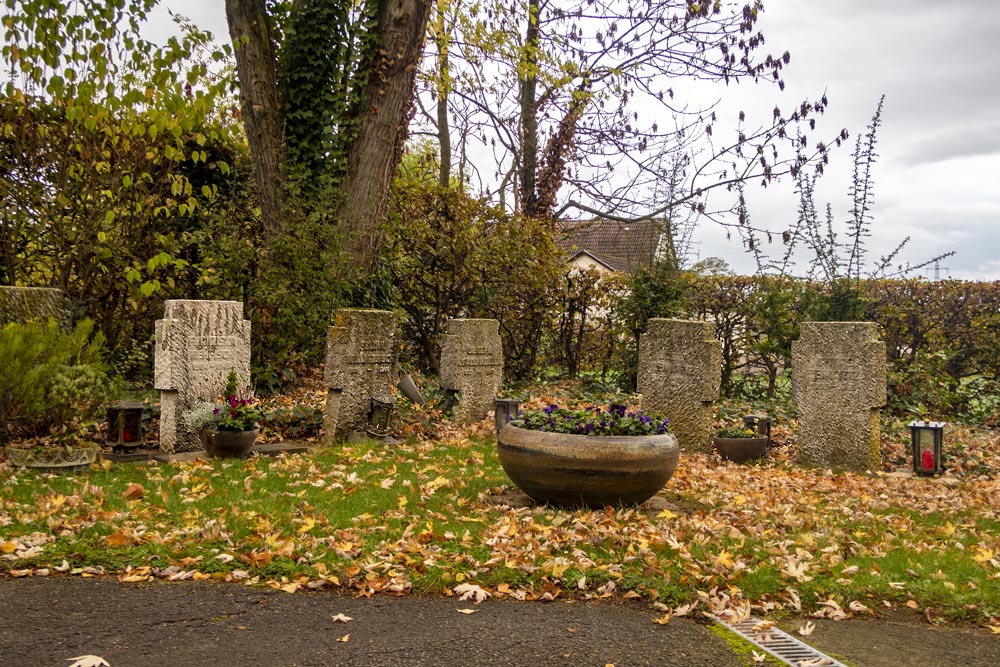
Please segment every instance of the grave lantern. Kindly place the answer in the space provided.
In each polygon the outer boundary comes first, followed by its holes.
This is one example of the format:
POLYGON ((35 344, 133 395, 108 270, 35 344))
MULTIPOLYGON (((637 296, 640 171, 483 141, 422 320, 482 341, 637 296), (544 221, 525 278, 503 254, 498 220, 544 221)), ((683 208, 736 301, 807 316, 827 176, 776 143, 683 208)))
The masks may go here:
POLYGON ((118 401, 110 405, 107 410, 108 433, 105 443, 116 449, 130 449, 140 446, 143 441, 143 423, 142 418, 145 407, 144 403, 133 401, 118 401))
POLYGON ((507 422, 514 418, 518 415, 520 403, 517 399, 503 399, 495 399, 494 406, 495 429, 498 433, 507 422))
POLYGON ((375 438, 382 438, 388 435, 389 431, 389 426, 395 406, 395 399, 391 396, 386 395, 384 396, 376 396, 371 398, 371 406, 369 414, 367 434, 375 438))
POLYGON ((939 474, 943 471, 942 460, 942 447, 944 422, 913 421, 908 424, 911 430, 911 448, 913 460, 914 472, 919 475, 934 475, 939 474))
POLYGON ((745 427, 753 430, 757 435, 757 437, 766 437, 769 445, 771 441, 771 427, 772 421, 770 417, 766 415, 756 414, 742 416, 743 422, 745 427))

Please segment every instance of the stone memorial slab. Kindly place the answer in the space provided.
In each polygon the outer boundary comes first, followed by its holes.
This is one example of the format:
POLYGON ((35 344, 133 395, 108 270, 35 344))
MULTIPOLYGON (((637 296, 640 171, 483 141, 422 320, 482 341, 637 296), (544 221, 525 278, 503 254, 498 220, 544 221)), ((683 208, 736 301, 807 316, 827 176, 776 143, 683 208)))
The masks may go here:
POLYGON ((502 343, 499 333, 499 321, 492 319, 452 319, 447 322, 446 333, 442 336, 440 367, 442 388, 457 392, 458 400, 453 409, 453 418, 456 423, 462 425, 470 424, 484 419, 492 408, 502 381, 503 363, 502 343))
POLYGON ((369 309, 341 309, 336 312, 335 322, 328 330, 324 383, 327 388, 327 397, 324 418, 325 438, 327 443, 346 440, 353 432, 364 432, 368 424, 372 397, 391 395, 396 361, 396 321, 394 312, 369 309))
POLYGON ((161 408, 159 446, 164 454, 202 449, 198 434, 185 429, 181 417, 199 401, 212 400, 224 392, 229 371, 235 370, 240 382, 248 385, 250 377, 250 349, 251 323, 243 318, 243 304, 235 301, 191 300, 166 300, 164 308, 164 318, 155 322, 154 388, 160 390, 161 408))
POLYGON ((798 461, 807 466, 832 467, 861 471, 878 469, 881 456, 879 432, 879 409, 886 404, 886 345, 879 341, 876 324, 869 322, 802 322, 800 339, 792 344, 793 398, 797 405, 799 424, 798 461))
POLYGON ((649 320, 646 333, 640 335, 637 389, 642 395, 642 407, 645 412, 663 415, 669 419, 681 450, 711 452, 712 412, 713 401, 718 397, 721 383, 721 343, 714 338, 712 326, 709 322, 655 318, 649 320))
POLYGON ((54 288, 0 286, 0 327, 13 322, 25 323, 31 320, 40 320, 44 322, 51 318, 56 320, 63 328, 70 328, 71 319, 64 294, 61 290, 54 288))

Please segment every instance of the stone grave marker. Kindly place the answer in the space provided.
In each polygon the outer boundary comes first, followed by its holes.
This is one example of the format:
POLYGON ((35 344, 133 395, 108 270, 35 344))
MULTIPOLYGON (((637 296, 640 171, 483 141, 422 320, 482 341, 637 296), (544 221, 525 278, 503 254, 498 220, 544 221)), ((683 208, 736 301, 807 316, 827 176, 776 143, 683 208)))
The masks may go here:
POLYGON ((721 381, 721 343, 714 338, 711 322, 655 318, 649 320, 646 333, 640 335, 637 389, 642 395, 642 407, 645 412, 659 414, 668 418, 682 450, 711 452, 712 411, 713 401, 718 397, 721 381))
POLYGON ((370 309, 341 309, 336 312, 335 322, 328 330, 324 383, 327 388, 327 397, 324 418, 325 438, 328 443, 344 440, 354 432, 364 432, 368 424, 372 397, 391 396, 395 370, 396 338, 396 321, 394 312, 370 309))
POLYGON ((164 454, 202 449, 198 434, 184 428, 182 416, 198 402, 216 398, 224 392, 229 371, 235 370, 240 382, 249 384, 251 323, 243 318, 243 303, 234 301, 194 300, 166 300, 164 308, 164 318, 155 322, 154 388, 160 390, 161 405, 159 447, 164 454))
POLYGON ((483 420, 492 408, 502 381, 503 363, 502 343, 499 333, 499 321, 492 319, 452 319, 447 322, 446 333, 442 336, 440 367, 442 388, 457 392, 458 399, 453 408, 453 418, 457 424, 464 425, 483 420))
POLYGON ((51 318, 55 319, 63 328, 70 329, 71 319, 64 294, 61 290, 53 288, 0 286, 0 327, 13 322, 23 323, 36 319, 44 322, 51 318))
POLYGON ((886 404, 886 345, 878 340, 877 325, 871 322, 802 322, 800 338, 792 344, 793 398, 797 405, 799 424, 799 463, 810 466, 843 468, 858 471, 877 470, 880 462, 879 409, 886 404))

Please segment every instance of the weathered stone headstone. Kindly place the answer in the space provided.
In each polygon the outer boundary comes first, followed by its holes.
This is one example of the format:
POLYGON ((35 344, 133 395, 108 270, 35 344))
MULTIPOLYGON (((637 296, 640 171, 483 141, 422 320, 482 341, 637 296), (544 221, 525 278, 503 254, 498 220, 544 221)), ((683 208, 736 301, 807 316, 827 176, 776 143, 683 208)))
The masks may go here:
POLYGON ((367 309, 342 309, 337 311, 334 325, 328 329, 324 383, 327 388, 327 397, 324 417, 325 436, 328 443, 343 440, 355 432, 366 431, 372 397, 390 396, 395 370, 396 336, 395 314, 390 311, 367 309))
POLYGON ((160 390, 160 426, 159 445, 162 452, 169 453, 198 450, 202 447, 198 434, 184 428, 182 417, 198 401, 214 399, 224 393, 228 373, 234 369, 241 384, 249 383, 251 322, 243 319, 243 306, 241 302, 202 300, 166 300, 164 310, 164 318, 155 322, 154 388, 160 390))
POLYGON ((859 471, 876 470, 880 461, 879 410, 886 402, 886 345, 879 341, 876 324, 869 322, 802 322, 800 339, 792 344, 793 398, 797 405, 799 428, 798 461, 804 465, 842 468, 859 471))
POLYGON ((682 450, 711 452, 712 406, 719 393, 721 381, 721 343, 714 338, 712 325, 708 322, 657 318, 649 320, 646 333, 640 336, 637 390, 642 394, 643 411, 663 415, 670 420, 673 432, 682 450))
POLYGON ((36 320, 46 321, 51 318, 65 328, 69 328, 71 318, 67 306, 65 295, 61 290, 53 288, 1 286, 0 291, 0 327, 13 322, 25 323, 31 320, 36 320))
POLYGON ((470 424, 484 419, 492 408, 502 381, 503 361, 502 345, 499 333, 499 321, 491 319, 452 319, 447 322, 445 334, 442 338, 440 367, 442 388, 457 392, 458 400, 453 409, 453 420, 460 425, 470 424))

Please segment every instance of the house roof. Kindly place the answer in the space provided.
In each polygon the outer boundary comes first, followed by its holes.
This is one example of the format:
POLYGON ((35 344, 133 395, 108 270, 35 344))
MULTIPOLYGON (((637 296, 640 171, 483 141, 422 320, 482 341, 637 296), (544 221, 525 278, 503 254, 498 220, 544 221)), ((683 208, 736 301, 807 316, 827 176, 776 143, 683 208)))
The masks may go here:
POLYGON ((653 219, 627 223, 604 219, 596 219, 581 221, 562 221, 558 223, 559 234, 555 245, 565 252, 570 260, 584 252, 613 270, 631 273, 642 267, 651 265, 656 255, 661 233, 661 224, 653 219))

